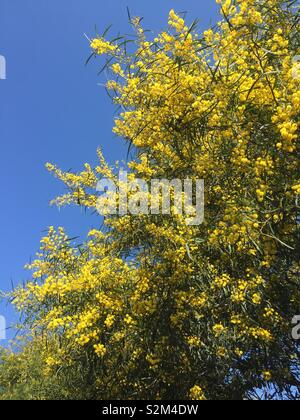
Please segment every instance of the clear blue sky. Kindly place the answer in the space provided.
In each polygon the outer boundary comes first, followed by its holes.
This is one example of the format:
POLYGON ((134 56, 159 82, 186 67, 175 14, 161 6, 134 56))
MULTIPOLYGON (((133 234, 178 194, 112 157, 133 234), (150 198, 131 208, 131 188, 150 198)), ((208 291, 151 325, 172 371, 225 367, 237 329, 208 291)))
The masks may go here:
MULTIPOLYGON (((134 16, 143 16, 145 27, 158 31, 165 28, 169 11, 172 7, 177 11, 187 11, 190 22, 198 16, 200 20, 200 30, 205 29, 217 20, 217 6, 214 0, 153 0, 149 1, 125 0, 0 0, 0 55, 5 56, 7 63, 7 80, 0 80, 0 177, 1 181, 0 190, 1 199, 0 214, 0 290, 11 290, 11 282, 16 284, 28 279, 29 274, 22 268, 37 251, 43 231, 50 225, 66 227, 69 234, 84 237, 90 227, 97 227, 98 218, 80 212, 79 208, 66 208, 59 212, 57 208, 49 206, 49 201, 64 190, 61 184, 50 176, 44 168, 46 162, 56 163, 64 169, 81 169, 83 162, 95 163, 96 148, 101 145, 108 160, 112 162, 126 157, 126 150, 121 140, 112 134, 114 109, 104 90, 97 85, 103 80, 96 75, 100 64, 93 62, 86 68, 84 63, 89 54, 89 46, 84 34, 93 37, 95 24, 100 31, 113 23, 112 34, 128 33, 129 29, 126 9, 127 5, 134 16)), ((17 318, 10 307, 0 303, 0 315, 6 316, 8 325, 17 318)))

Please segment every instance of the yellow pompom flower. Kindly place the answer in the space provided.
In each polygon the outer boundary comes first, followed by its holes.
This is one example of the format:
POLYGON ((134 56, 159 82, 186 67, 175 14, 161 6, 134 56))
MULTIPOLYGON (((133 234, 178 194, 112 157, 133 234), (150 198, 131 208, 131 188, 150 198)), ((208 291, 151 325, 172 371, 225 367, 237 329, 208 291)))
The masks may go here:
POLYGON ((91 48, 99 55, 107 54, 116 52, 117 48, 118 47, 105 40, 100 38, 96 38, 91 41, 91 48))
POLYGON ((94 349, 96 354, 99 358, 103 358, 106 355, 107 351, 106 347, 102 344, 96 344, 95 346, 94 344, 94 349))
POLYGON ((221 324, 216 324, 215 326, 214 324, 213 331, 216 337, 219 337, 220 336, 225 332, 226 328, 221 324))
POLYGON ((200 401, 206 400, 205 394, 204 393, 202 389, 199 385, 195 385, 194 387, 190 389, 190 398, 191 400, 200 401))
POLYGON ((263 379, 268 382, 269 381, 272 379, 272 375, 271 372, 267 371, 264 371, 263 374, 263 379))

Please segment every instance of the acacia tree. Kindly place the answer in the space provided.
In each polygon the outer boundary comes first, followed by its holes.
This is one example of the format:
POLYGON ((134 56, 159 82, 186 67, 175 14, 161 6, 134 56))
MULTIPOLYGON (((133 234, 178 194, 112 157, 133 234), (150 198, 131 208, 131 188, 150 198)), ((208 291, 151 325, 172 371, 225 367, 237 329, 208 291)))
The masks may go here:
MULTIPOLYGON (((105 70, 113 75, 106 87, 121 110, 115 122, 114 132, 129 142, 131 157, 129 164, 131 179, 205 179, 205 223, 189 227, 183 215, 119 215, 105 217, 104 229, 91 231, 85 244, 76 247, 62 229, 50 228, 48 236, 44 238, 37 259, 30 267, 34 272, 32 281, 12 294, 15 304, 24 313, 26 326, 33 337, 20 353, 3 355, 0 376, 3 398, 15 396, 14 389, 23 379, 14 372, 13 381, 8 370, 17 358, 28 374, 26 380, 34 383, 47 380, 47 387, 30 398, 145 399, 189 399, 300 398, 299 344, 291 336, 291 320, 299 311, 300 285, 299 196, 300 192, 299 137, 300 77, 296 57, 300 49, 298 4, 291 0, 219 0, 223 18, 217 26, 200 35, 196 31, 196 21, 189 27, 182 17, 171 11, 167 31, 149 40, 138 18, 130 19, 137 35, 133 40, 123 39, 105 40, 106 34, 91 41, 92 56, 105 56, 105 70), (40 370, 34 374, 28 366, 28 346, 38 352, 40 370)), ((53 165, 47 166, 68 188, 68 193, 55 201, 59 206, 72 203, 95 210, 97 206, 96 184, 102 177, 117 181, 117 170, 108 166, 99 151, 100 164, 94 169, 87 164, 82 172, 76 174, 62 171, 53 165)))

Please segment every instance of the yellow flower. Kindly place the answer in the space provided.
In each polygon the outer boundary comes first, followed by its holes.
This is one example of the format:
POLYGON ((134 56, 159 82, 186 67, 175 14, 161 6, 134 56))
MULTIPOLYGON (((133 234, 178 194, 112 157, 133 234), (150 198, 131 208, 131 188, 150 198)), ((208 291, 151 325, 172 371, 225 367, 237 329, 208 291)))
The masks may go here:
POLYGON ((187 342, 189 345, 189 346, 193 347, 197 347, 199 346, 201 342, 199 338, 194 336, 192 336, 188 338, 187 342))
POLYGON ((267 330, 262 328, 250 328, 250 334, 256 339, 268 342, 272 341, 273 337, 271 333, 267 330))
POLYGON ((221 275, 223 276, 217 277, 215 279, 215 283, 217 287, 224 288, 230 283, 230 276, 226 274, 221 275))
POLYGON ((222 358, 226 357, 228 353, 227 352, 226 348, 222 347, 219 347, 217 351, 217 356, 221 358, 222 358))
POLYGON ((272 379, 272 375, 271 372, 267 371, 264 371, 263 374, 263 379, 266 381, 270 381, 272 379))
POLYGON ((292 189, 295 193, 295 194, 300 195, 300 184, 293 186, 292 189))
POLYGON ((242 324, 242 321, 240 316, 238 315, 234 315, 231 317, 231 321, 230 322, 234 325, 238 325, 242 324))
POLYGON ((124 321, 127 325, 131 326, 129 325, 134 325, 135 323, 135 322, 131 316, 127 314, 124 319, 124 321))
POLYGON ((205 394, 204 393, 201 387, 197 385, 194 386, 194 387, 190 389, 190 391, 189 395, 191 400, 200 401, 206 400, 205 394))
POLYGON ((216 337, 218 337, 224 333, 226 329, 222 324, 217 324, 213 327, 213 331, 216 337))
POLYGON ((113 53, 117 50, 117 46, 113 45, 109 42, 105 40, 100 38, 101 39, 93 39, 91 42, 91 48, 99 55, 107 54, 109 53, 113 53))
POLYGON ((58 365, 59 363, 54 357, 50 356, 45 360, 45 362, 48 367, 52 367, 58 365))
POLYGON ((172 9, 169 14, 169 25, 174 28, 175 28, 177 32, 182 32, 185 28, 185 21, 176 14, 173 9, 172 9))
POLYGON ((244 353, 240 348, 236 348, 235 350, 235 354, 239 357, 241 357, 245 354, 244 353))
POLYGON ((83 335, 81 336, 77 339, 77 343, 82 346, 84 346, 90 342, 91 338, 87 335, 83 335))
POLYGON ((261 299, 262 300, 260 295, 256 293, 256 295, 255 293, 252 297, 252 301, 255 305, 259 305, 261 303, 261 299))
POLYGON ((116 74, 117 74, 123 77, 125 74, 120 64, 118 63, 114 63, 116 64, 113 64, 111 68, 112 68, 112 71, 116 74))
POLYGON ((108 315, 104 323, 107 328, 111 328, 114 324, 115 320, 115 316, 113 315, 108 315))
POLYGON ((94 345, 94 348, 95 352, 99 358, 103 358, 106 355, 107 351, 106 347, 102 344, 98 344, 94 345))
POLYGON ((146 361, 150 364, 152 369, 156 370, 157 369, 160 362, 161 361, 159 357, 158 357, 153 354, 148 354, 146 357, 146 361))

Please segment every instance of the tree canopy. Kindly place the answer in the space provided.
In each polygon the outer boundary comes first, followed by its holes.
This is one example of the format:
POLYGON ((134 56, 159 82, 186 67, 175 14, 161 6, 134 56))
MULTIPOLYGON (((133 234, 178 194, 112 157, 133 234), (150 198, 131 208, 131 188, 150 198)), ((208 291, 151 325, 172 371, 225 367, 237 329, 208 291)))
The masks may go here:
MULTIPOLYGON (((300 48, 298 3, 290 0, 218 0, 223 18, 219 24, 201 34, 197 34, 197 20, 190 25, 183 16, 170 12, 167 30, 152 38, 142 25, 142 18, 129 18, 136 35, 130 38, 107 39, 108 32, 91 40, 92 56, 103 61, 103 69, 110 77, 106 87, 118 109, 114 132, 128 142, 130 179, 144 179, 148 184, 153 179, 205 179, 205 221, 197 226, 187 225, 185 215, 133 214, 106 216, 102 227, 89 233, 85 243, 79 245, 61 229, 50 228, 35 261, 29 267, 33 273, 31 281, 14 291, 11 297, 22 314, 27 340, 12 351, 2 350, 0 368, 0 399, 195 399, 300 399, 299 343, 292 336, 292 318, 299 313, 300 291, 300 251, 299 206, 300 187, 299 144, 300 75, 297 58, 300 48)), ((49 170, 66 185, 68 193, 54 201, 58 205, 73 204, 97 211, 97 182, 105 177, 117 183, 118 166, 110 167, 99 150, 99 164, 94 168, 87 163, 79 173, 64 172, 52 164, 47 165, 49 170)))

